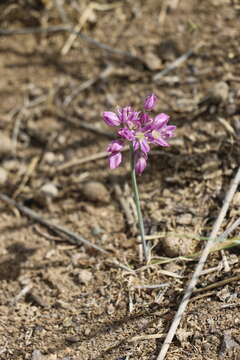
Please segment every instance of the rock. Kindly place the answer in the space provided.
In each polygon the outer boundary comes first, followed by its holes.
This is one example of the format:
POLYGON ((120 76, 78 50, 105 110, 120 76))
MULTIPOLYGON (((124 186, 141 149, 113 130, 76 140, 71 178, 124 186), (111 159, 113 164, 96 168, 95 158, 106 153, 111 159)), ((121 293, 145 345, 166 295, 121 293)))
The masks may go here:
POLYGON ((164 267, 165 270, 173 273, 180 273, 180 272, 182 269, 182 267, 174 262, 171 262, 167 263, 164 267))
POLYGON ((81 338, 78 336, 76 336, 72 335, 74 336, 69 336, 65 338, 66 341, 73 344, 81 341, 81 338))
POLYGON ((44 358, 42 354, 39 350, 34 350, 31 357, 31 360, 43 360, 44 358))
POLYGON ((178 229, 177 228, 176 233, 171 233, 169 234, 161 241, 162 249, 167 256, 171 257, 186 256, 191 255, 196 251, 197 243, 198 243, 190 234, 187 236, 183 235, 186 233, 186 229, 183 227, 182 229, 178 229))
POLYGON ((192 215, 190 213, 187 213, 177 216, 176 220, 178 224, 185 225, 190 225, 192 222, 192 215))
POLYGON ((223 103, 227 101, 229 94, 229 87, 227 83, 223 81, 222 81, 215 84, 212 89, 209 90, 207 95, 197 104, 200 105, 209 105, 207 106, 214 105, 218 105, 223 102, 223 103))
POLYGON ((13 144, 11 139, 4 134, 2 133, 0 133, 0 156, 11 154, 13 150, 13 144))
POLYGON ((148 68, 153 71, 158 70, 162 68, 162 64, 161 60, 157 55, 152 52, 147 52, 144 57, 144 61, 148 68))
POLYGON ((91 281, 92 277, 92 273, 90 271, 86 270, 81 270, 78 275, 78 278, 81 284, 82 282, 85 285, 89 283, 91 281))
POLYGON ((41 187, 40 192, 42 195, 47 196, 51 198, 53 198, 57 196, 58 194, 58 190, 56 186, 52 183, 48 183, 46 184, 45 184, 41 187))
POLYGON ((83 195, 87 198, 85 199, 95 202, 100 202, 109 203, 110 201, 110 195, 107 189, 102 183, 94 181, 92 181, 84 184, 82 190, 83 195))
POLYGON ((0 167, 0 185, 4 185, 6 182, 8 177, 8 173, 7 172, 4 168, 0 167))
POLYGON ((52 152, 46 152, 44 156, 44 158, 45 162, 51 165, 52 164, 56 161, 56 155, 52 152))
POLYGON ((46 183, 35 193, 34 198, 42 207, 46 207, 50 210, 51 210, 52 204, 52 200, 57 197, 58 193, 58 190, 56 186, 52 183, 46 183))
MULTIPOLYGON (((240 205, 240 192, 236 192, 233 198, 233 204, 235 207, 239 207, 240 205)), ((0 182, 1 184, 1 180, 0 182)))

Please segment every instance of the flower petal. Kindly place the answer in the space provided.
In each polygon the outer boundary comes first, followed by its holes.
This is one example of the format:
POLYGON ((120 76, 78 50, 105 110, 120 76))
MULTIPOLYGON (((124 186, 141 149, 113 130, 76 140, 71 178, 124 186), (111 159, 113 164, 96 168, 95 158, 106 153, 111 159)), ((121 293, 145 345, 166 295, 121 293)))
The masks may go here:
POLYGON ((133 144, 134 151, 137 151, 139 148, 139 141, 137 140, 133 140, 132 144, 133 144))
POLYGON ((169 147, 170 146, 163 138, 159 137, 159 138, 154 140, 155 144, 157 144, 163 147, 169 147))
POLYGON ((146 155, 150 150, 150 148, 148 143, 146 139, 142 139, 138 142, 140 143, 140 147, 143 153, 144 152, 146 155))
POLYGON ((167 126, 165 130, 164 128, 164 132, 167 138, 173 137, 174 135, 174 131, 176 130, 176 126, 170 125, 172 126, 167 126))
POLYGON ((110 143, 112 144, 109 144, 107 148, 107 152, 118 152, 122 150, 123 146, 123 142, 120 140, 115 140, 110 143))
POLYGON ((118 133, 119 135, 125 139, 130 140, 128 141, 132 141, 135 138, 134 133, 133 131, 128 129, 129 128, 123 128, 119 130, 118 133))
POLYGON ((143 126, 149 123, 150 123, 151 119, 149 115, 146 113, 141 113, 140 117, 140 121, 142 125, 143 126))
POLYGON ((121 119, 113 112, 104 112, 103 114, 103 118, 107 125, 112 126, 119 126, 121 123, 121 119))
POLYGON ((112 153, 109 157, 109 163, 110 169, 114 169, 118 167, 120 164, 122 160, 122 154, 119 152, 116 152, 112 153))
POLYGON ((168 115, 164 113, 161 113, 157 115, 154 120, 153 125, 154 129, 157 130, 161 129, 164 125, 166 125, 169 119, 169 116, 168 115))

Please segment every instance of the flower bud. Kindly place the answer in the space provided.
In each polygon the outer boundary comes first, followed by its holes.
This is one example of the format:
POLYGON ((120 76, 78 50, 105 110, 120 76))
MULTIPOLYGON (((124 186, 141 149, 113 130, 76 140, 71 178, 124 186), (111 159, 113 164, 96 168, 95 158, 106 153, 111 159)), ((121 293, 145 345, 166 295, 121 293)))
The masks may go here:
POLYGON ((144 105, 145 110, 152 110, 156 104, 157 100, 157 98, 155 94, 153 94, 149 95, 145 100, 144 105))
POLYGON ((137 174, 141 175, 146 167, 147 163, 146 158, 145 156, 139 156, 136 161, 135 165, 135 169, 137 173, 137 174))

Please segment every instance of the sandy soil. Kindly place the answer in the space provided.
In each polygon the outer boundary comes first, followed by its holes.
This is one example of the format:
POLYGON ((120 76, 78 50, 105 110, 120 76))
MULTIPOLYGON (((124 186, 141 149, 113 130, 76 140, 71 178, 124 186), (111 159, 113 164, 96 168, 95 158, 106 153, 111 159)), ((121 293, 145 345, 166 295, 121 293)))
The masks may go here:
MULTIPOLYGON (((197 257, 185 257, 200 251, 219 211, 226 192, 239 164, 240 102, 239 2, 223 0, 156 1, 69 1, 30 0, 18 2, 4 1, 0 7, 0 89, 1 93, 0 120, 0 191, 53 224, 62 226, 105 250, 106 254, 79 243, 70 236, 54 230, 25 215, 15 207, 0 200, 0 360, 81 360, 100 359, 119 360, 156 359, 164 339, 196 264, 197 257), (101 112, 130 104, 139 108, 145 96, 153 91, 159 98, 157 110, 171 115, 171 123, 177 125, 177 133, 169 149, 154 148, 147 169, 138 180, 147 235, 160 235, 152 241, 151 262, 146 268, 141 255, 131 194, 128 153, 124 154, 123 166, 110 172, 106 157, 96 159, 105 149, 113 135, 101 119, 101 112), (180 66, 162 76, 157 75, 190 49, 191 54, 180 66), (72 24, 90 38, 75 37, 63 30, 72 24), (48 32, 32 33, 35 27, 49 28, 48 32), (128 214, 121 206, 122 199, 127 204, 128 214), (53 32, 53 26, 63 26, 61 31, 53 32), (16 34, 24 28, 28 33, 16 34), (14 31, 8 35, 2 29, 14 31)), ((222 255, 218 250, 211 254, 204 268, 211 270, 200 277, 198 288, 204 288, 193 295, 167 356, 169 360, 190 358, 195 360, 240 359, 240 314, 239 247, 224 250, 230 269, 222 268, 222 255), (217 282, 226 279, 225 285, 217 282), (206 287, 215 283, 214 289, 206 287)), ((237 191, 221 231, 239 217, 240 192, 237 191)))

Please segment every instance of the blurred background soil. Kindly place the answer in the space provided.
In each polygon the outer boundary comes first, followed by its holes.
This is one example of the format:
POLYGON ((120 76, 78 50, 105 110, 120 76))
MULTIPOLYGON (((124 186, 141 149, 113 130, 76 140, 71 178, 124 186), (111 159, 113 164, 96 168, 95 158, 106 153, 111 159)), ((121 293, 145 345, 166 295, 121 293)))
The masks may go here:
MULTIPOLYGON (((0 4, 0 191, 26 206, 51 222, 65 227, 107 251, 108 257, 87 246, 69 243, 69 237, 52 231, 1 201, 0 209, 0 360, 25 360, 156 359, 196 262, 196 258, 182 258, 200 251, 204 243, 197 236, 207 236, 217 215, 230 182, 239 164, 240 102, 240 63, 239 30, 240 2, 236 0, 169 0, 130 1, 29 0, 4 1, 0 4), (128 152, 124 152, 124 164, 118 169, 110 172, 106 157, 96 159, 106 148, 113 135, 101 119, 103 111, 130 104, 140 108, 145 96, 154 91, 159 99, 157 110, 171 115, 171 123, 177 126, 176 136, 168 149, 153 148, 146 171, 138 178, 147 235, 160 234, 152 241, 151 266, 145 267, 140 254, 131 197, 128 152), (169 67, 183 55, 185 59, 176 68, 169 67), (128 204, 129 215, 122 209, 121 200, 128 204), (127 269, 117 266, 114 259, 125 265, 127 269)), ((209 270, 200 280, 198 287, 203 288, 222 280, 235 278, 226 284, 193 296, 166 359, 240 359, 240 316, 239 247, 224 251, 230 268, 222 267, 222 256, 218 250, 211 254, 206 265, 209 270)), ((222 230, 239 217, 240 192, 236 192, 222 230)))

